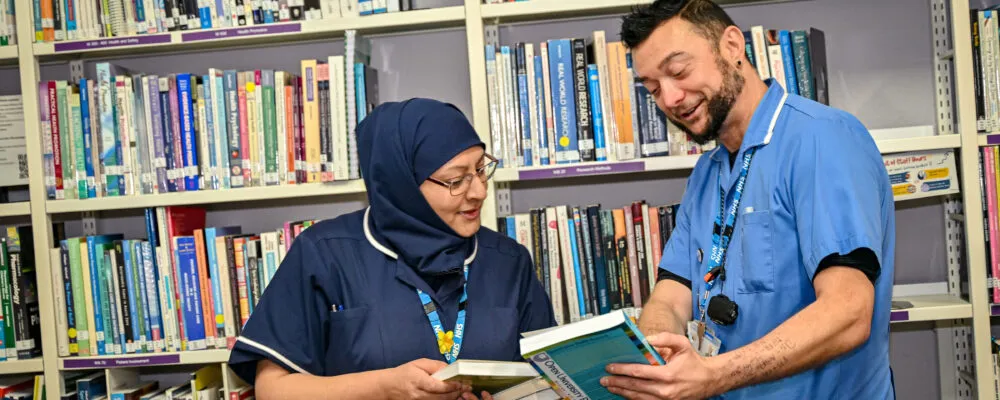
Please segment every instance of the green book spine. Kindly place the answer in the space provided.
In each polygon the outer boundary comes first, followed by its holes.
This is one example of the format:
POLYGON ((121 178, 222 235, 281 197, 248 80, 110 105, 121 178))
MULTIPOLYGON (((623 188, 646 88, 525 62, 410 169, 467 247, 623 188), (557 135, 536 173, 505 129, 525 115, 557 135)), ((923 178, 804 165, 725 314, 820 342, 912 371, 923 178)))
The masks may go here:
POLYGON ((70 263, 71 281, 73 300, 76 307, 75 319, 78 353, 81 356, 90 356, 90 347, 88 321, 87 317, 90 310, 86 310, 86 304, 83 283, 82 267, 79 238, 73 238, 68 240, 68 249, 70 263))
POLYGON ((72 121, 73 145, 75 168, 75 174, 74 178, 76 179, 79 199, 88 199, 88 190, 85 161, 84 134, 82 124, 82 116, 79 92, 71 89, 67 92, 72 121))
POLYGON ((262 86, 264 115, 265 163, 265 184, 269 185, 274 184, 278 184, 277 145, 277 129, 276 120, 275 97, 274 70, 266 70, 262 72, 262 86))
POLYGON ((808 37, 804 30, 791 31, 791 39, 794 62, 800 95, 809 99, 816 100, 816 95, 812 71, 812 64, 808 44, 808 37))
POLYGON ((105 243, 95 246, 96 250, 95 258, 97 262, 98 276, 103 279, 101 287, 100 296, 105 343, 105 352, 108 354, 120 354, 120 339, 117 334, 116 321, 112 316, 109 294, 114 287, 109 270, 107 260, 105 256, 108 249, 113 247, 113 243, 105 243))
POLYGON ((68 86, 66 81, 60 81, 56 83, 57 108, 59 116, 59 131, 61 147, 61 154, 63 174, 64 191, 67 199, 71 199, 75 197, 76 182, 75 177, 75 164, 73 154, 73 142, 70 130, 71 122, 69 121, 72 117, 68 106, 67 95, 68 86))
POLYGON ((5 317, 3 321, 3 333, 6 351, 7 360, 17 360, 16 337, 14 323, 14 315, 11 290, 12 286, 8 250, 6 236, 0 239, 0 302, 2 302, 3 312, 5 317))
POLYGON ((136 310, 140 336, 137 340, 136 352, 151 351, 151 347, 149 327, 146 323, 145 310, 146 304, 144 290, 140 289, 144 287, 141 283, 143 278, 140 274, 139 252, 141 251, 138 241, 128 241, 127 245, 132 247, 130 254, 129 272, 132 276, 133 287, 135 303, 134 306, 136 310))

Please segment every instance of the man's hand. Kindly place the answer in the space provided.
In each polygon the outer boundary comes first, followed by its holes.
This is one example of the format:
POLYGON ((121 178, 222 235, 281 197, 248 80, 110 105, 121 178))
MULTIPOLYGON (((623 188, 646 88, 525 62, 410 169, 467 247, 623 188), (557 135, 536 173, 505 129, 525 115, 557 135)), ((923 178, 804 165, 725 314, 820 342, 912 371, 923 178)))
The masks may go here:
POLYGON ((630 399, 702 399, 721 393, 714 385, 718 382, 716 369, 712 359, 703 357, 694 350, 687 337, 667 332, 647 337, 648 342, 659 352, 666 362, 666 365, 654 366, 639 364, 609 364, 606 368, 611 375, 602 379, 601 384, 614 394, 630 399))

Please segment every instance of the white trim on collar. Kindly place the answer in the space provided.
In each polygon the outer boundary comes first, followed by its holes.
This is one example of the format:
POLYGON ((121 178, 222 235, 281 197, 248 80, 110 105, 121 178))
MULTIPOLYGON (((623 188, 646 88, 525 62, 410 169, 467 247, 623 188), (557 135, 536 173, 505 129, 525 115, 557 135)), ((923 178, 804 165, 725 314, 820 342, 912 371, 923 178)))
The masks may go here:
MULTIPOLYGON (((367 207, 364 214, 363 225, 364 234, 369 243, 374 247, 381 252, 394 259, 398 259, 398 255, 396 253, 380 243, 372 236, 368 223, 368 218, 371 207, 367 207)), ((467 265, 471 264, 474 260, 478 252, 478 238, 475 237, 473 253, 464 261, 466 266, 467 265)))
POLYGON ((767 145, 770 141, 773 134, 775 125, 788 96, 788 92, 785 92, 779 102, 775 110, 769 125, 767 134, 764 139, 763 143, 767 145))

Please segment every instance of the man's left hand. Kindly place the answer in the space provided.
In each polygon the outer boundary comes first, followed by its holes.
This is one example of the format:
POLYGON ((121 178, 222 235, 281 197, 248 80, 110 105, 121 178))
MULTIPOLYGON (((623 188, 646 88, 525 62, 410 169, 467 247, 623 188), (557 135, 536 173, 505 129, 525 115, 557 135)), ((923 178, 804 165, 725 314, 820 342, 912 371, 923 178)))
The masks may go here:
POLYGON ((648 342, 659 352, 666 362, 666 365, 658 366, 639 364, 609 364, 605 369, 612 375, 602 378, 601 384, 614 394, 630 399, 703 399, 722 392, 716 370, 711 359, 703 357, 694 350, 687 337, 671 333, 663 333, 647 337, 648 342))

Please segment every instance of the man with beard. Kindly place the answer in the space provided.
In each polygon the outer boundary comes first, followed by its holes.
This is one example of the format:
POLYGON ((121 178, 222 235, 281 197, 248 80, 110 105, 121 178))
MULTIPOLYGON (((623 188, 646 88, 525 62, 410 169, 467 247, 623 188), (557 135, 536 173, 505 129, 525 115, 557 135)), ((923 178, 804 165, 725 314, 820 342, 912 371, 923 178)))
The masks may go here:
POLYGON ((786 92, 780 82, 762 79, 746 57, 744 34, 721 8, 707 0, 661 0, 637 8, 623 20, 621 38, 631 50, 637 80, 646 86, 667 118, 701 144, 715 139, 722 145, 700 157, 689 178, 673 231, 663 252, 658 281, 637 325, 664 357, 667 365, 610 364, 602 383, 613 393, 629 398, 691 399, 718 396, 727 398, 882 399, 895 397, 888 355, 890 301, 894 270, 894 199, 881 155, 868 131, 852 114, 786 92))

